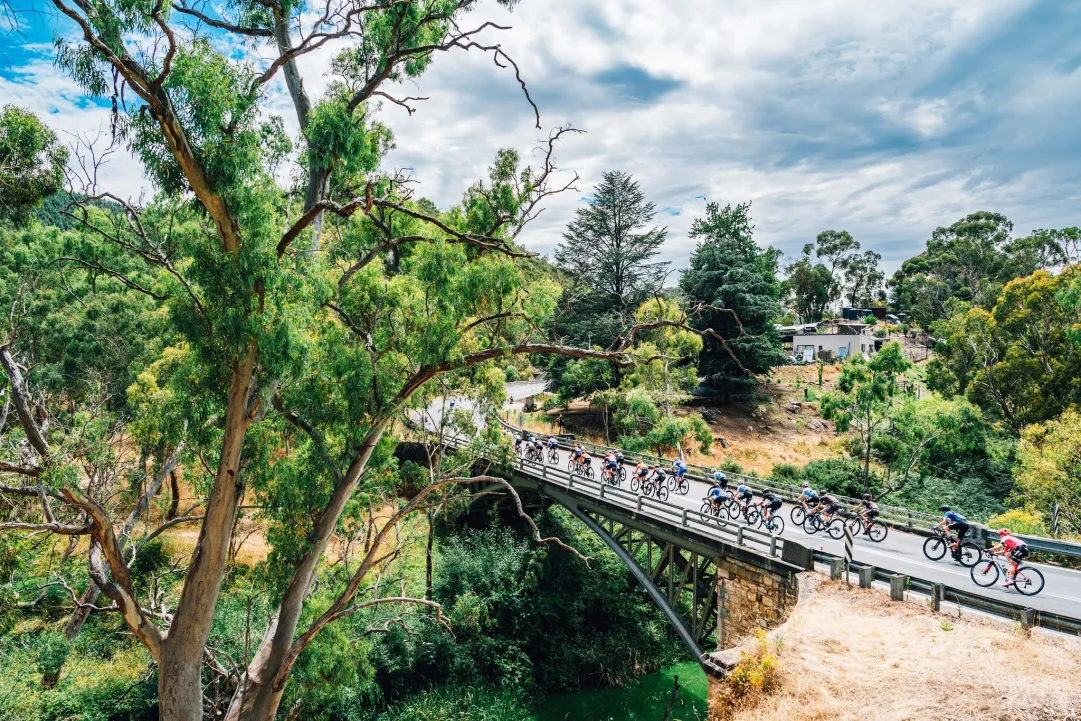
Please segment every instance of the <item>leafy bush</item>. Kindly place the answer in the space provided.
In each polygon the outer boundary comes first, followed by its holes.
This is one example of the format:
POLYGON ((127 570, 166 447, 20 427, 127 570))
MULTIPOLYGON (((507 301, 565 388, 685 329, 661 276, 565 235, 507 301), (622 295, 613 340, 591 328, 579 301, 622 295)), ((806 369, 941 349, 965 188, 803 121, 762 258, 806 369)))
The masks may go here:
POLYGON ((508 365, 504 369, 504 374, 507 382, 514 382, 519 380, 519 374, 517 369, 513 366, 508 365))
POLYGON ((769 476, 770 480, 788 484, 794 485, 800 482, 801 469, 796 465, 789 463, 780 463, 774 465, 769 476))
MULTIPOLYGON (((799 481, 807 481, 814 489, 847 496, 858 496, 864 492, 863 468, 855 459, 846 458, 812 461, 805 466, 800 473, 799 481)), ((871 489, 873 494, 881 485, 881 479, 872 472, 871 479, 871 489)))
POLYGON ((990 517, 986 524, 992 528, 1008 528, 1014 533, 1046 537, 1050 535, 1042 520, 1041 516, 1037 513, 1021 509, 1012 509, 1003 513, 990 517))
POLYGON ((740 464, 730 457, 726 457, 719 467, 720 471, 743 474, 745 469, 740 464))

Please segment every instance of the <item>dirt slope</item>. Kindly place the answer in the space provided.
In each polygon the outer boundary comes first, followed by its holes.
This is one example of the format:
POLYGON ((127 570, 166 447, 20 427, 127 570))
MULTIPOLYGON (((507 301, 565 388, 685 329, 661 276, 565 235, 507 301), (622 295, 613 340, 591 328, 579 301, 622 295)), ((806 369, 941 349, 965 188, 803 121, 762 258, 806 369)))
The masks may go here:
POLYGON ((976 719, 1003 721, 1041 721, 1081 719, 1081 642, 1071 638, 1028 637, 1018 629, 999 622, 953 618, 917 604, 892 602, 882 591, 847 588, 842 584, 822 582, 807 605, 799 607, 783 631, 776 654, 779 680, 775 689, 729 719, 733 721, 817 721, 823 719, 853 719, 883 721, 915 719, 976 719))

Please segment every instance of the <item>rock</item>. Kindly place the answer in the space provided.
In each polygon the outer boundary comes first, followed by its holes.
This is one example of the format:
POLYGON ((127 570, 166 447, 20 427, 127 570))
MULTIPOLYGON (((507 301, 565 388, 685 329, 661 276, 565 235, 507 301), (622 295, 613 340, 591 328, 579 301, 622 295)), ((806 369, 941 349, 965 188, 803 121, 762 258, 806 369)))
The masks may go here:
POLYGON ((712 425, 718 423, 718 419, 716 413, 711 410, 703 408, 699 408, 698 411, 702 417, 705 422, 712 425))
POLYGON ((729 448, 729 444, 725 438, 722 437, 717 439, 720 444, 722 448, 727 449, 729 448))
POLYGON ((828 425, 825 423, 816 419, 810 419, 805 423, 805 427, 809 430, 818 431, 823 431, 828 430, 828 425))
POLYGON ((800 413, 802 409, 802 403, 795 401, 790 403, 786 406, 786 410, 791 413, 796 414, 800 413))

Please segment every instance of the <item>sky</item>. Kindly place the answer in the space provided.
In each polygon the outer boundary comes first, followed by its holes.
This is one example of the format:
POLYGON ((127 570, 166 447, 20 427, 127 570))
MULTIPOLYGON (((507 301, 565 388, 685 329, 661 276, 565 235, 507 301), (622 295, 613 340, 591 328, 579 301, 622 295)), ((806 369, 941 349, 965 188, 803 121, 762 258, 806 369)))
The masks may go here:
MULTIPOLYGON (((751 201, 756 240, 793 257, 823 229, 849 230, 864 248, 880 252, 887 272, 921 250, 932 231, 977 210, 1001 211, 1015 223, 1015 233, 1081 224, 1081 2, 1070 0, 769 0, 691 0, 665 4, 649 0, 523 0, 511 12, 488 0, 463 20, 463 28, 490 21, 509 28, 484 30, 481 40, 499 44, 516 62, 541 114, 541 131, 513 74, 479 51, 441 53, 422 77, 400 88, 401 94, 427 97, 412 115, 387 103, 378 117, 394 131, 395 147, 383 164, 388 169, 409 168, 419 192, 447 208, 480 176, 500 148, 514 148, 530 161, 552 127, 569 124, 586 132, 560 144, 557 166, 580 175, 576 191, 554 198, 519 240, 530 249, 550 255, 566 225, 606 170, 629 171, 657 208, 656 223, 669 229, 663 258, 681 268, 695 246, 687 232, 709 200, 723 204, 751 201)), ((18 30, 0 34, 0 102, 27 106, 43 115, 65 137, 108 129, 108 105, 87 97, 55 64, 51 38, 72 31, 45 0, 13 0, 21 11, 18 30)), ((133 199, 153 192, 135 160, 119 151, 101 174, 101 183, 133 199)), ((307 55, 301 67, 307 89, 317 96, 326 88, 329 62, 340 46, 307 55)), ((296 129, 283 85, 271 87, 270 107, 296 129)))

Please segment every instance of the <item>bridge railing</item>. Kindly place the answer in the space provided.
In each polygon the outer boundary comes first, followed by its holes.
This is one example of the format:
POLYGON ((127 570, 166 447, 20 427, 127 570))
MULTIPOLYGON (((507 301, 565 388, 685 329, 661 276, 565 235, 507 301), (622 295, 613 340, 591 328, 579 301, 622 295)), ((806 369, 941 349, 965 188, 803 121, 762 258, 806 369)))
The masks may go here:
MULTIPOLYGON (((941 516, 887 504, 879 504, 879 519, 894 527, 927 533, 941 520, 941 516)), ((753 490, 760 492, 767 487, 773 489, 787 501, 794 502, 803 490, 798 486, 772 480, 768 481, 754 476, 724 471, 728 478, 745 484, 753 490)), ((1081 558, 1081 543, 1017 534, 1034 550, 1081 558)), ((652 464, 660 463, 667 470, 672 460, 637 452, 624 452, 624 459, 635 462, 642 461, 652 464)), ((712 477, 713 469, 689 464, 686 477, 708 483, 712 477)), ((523 430, 499 418, 500 425, 510 433, 529 433, 540 439, 547 440, 552 434, 523 430)), ((579 444, 593 455, 602 455, 613 448, 580 440, 579 444)), ((861 499, 833 494, 839 501, 851 508, 859 504, 861 499)), ((560 449, 569 449, 571 444, 557 434, 560 449)))
POLYGON ((560 486, 570 491, 576 491, 670 525, 689 529, 740 546, 751 547, 769 555, 778 557, 782 554, 784 539, 734 521, 680 506, 649 496, 633 492, 620 486, 570 472, 555 465, 519 458, 517 464, 519 469, 546 482, 560 486))

